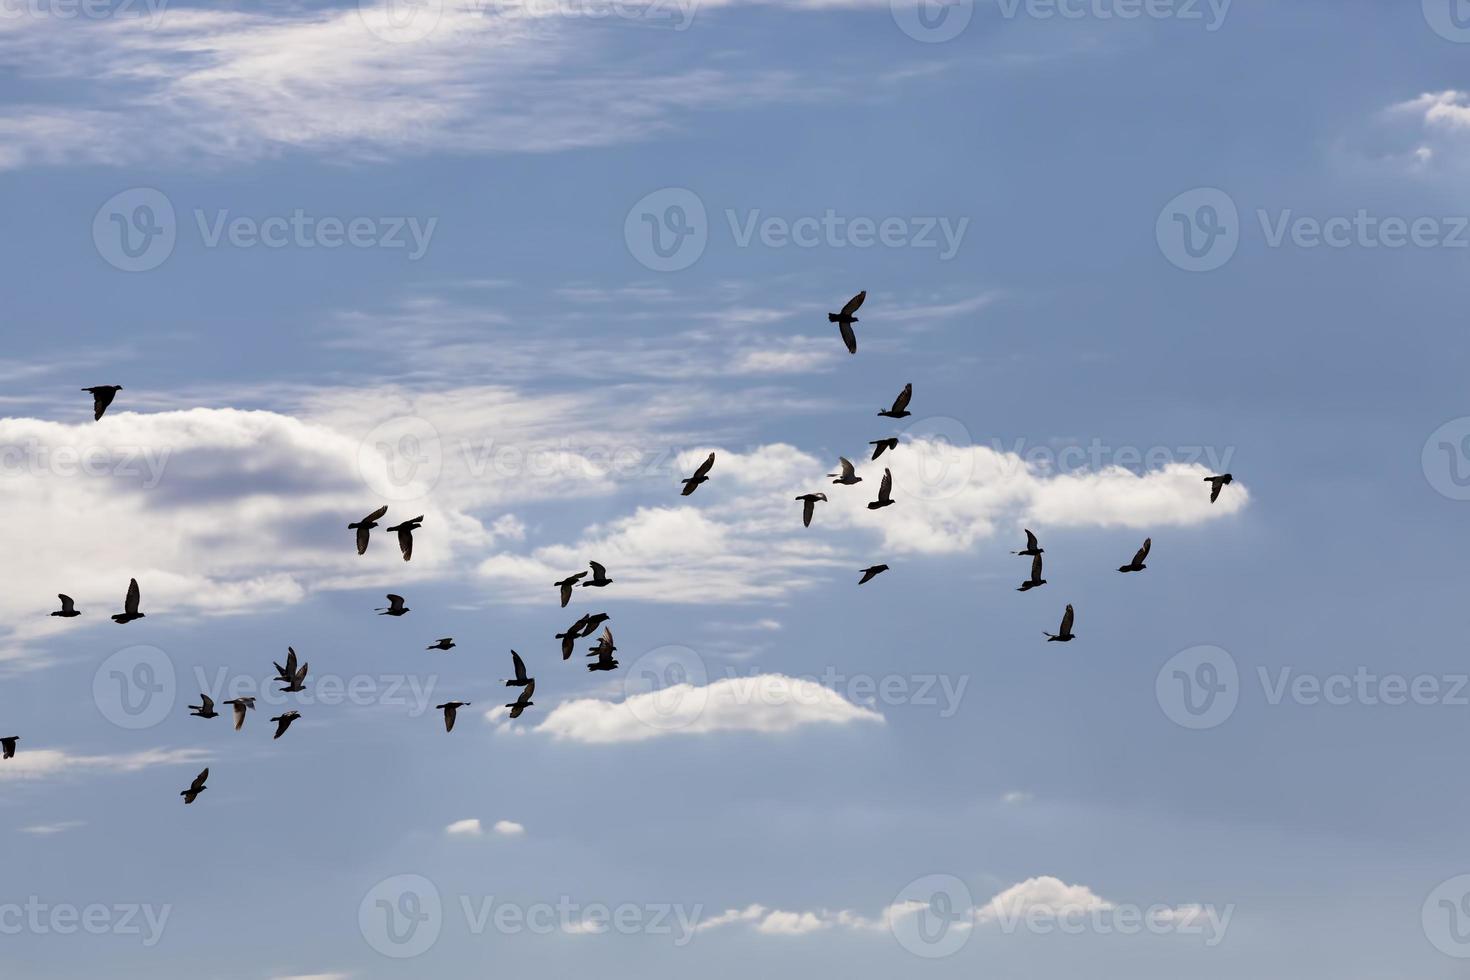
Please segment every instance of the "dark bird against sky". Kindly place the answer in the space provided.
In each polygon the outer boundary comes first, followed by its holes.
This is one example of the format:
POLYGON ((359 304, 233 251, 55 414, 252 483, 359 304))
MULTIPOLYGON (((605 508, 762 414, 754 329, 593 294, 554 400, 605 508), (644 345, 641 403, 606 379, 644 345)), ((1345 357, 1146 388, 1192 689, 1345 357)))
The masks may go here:
POLYGON ((858 318, 853 315, 862 305, 866 297, 866 290, 855 295, 844 305, 839 313, 828 313, 828 321, 838 324, 842 339, 850 354, 855 354, 857 350, 857 340, 851 324, 858 322, 858 318))

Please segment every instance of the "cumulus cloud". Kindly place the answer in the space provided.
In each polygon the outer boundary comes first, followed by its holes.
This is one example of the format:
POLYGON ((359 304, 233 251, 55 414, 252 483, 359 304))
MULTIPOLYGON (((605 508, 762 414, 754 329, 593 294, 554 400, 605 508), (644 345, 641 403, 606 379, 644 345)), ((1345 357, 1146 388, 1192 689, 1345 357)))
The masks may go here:
POLYGON ((1111 909, 1114 905, 1096 894, 1085 885, 1071 885, 1051 876, 1038 876, 1013 885, 996 895, 974 912, 977 922, 1015 921, 1029 914, 1059 915, 1111 909))
POLYGON ((476 818, 457 820, 446 827, 446 833, 452 836, 480 836, 482 832, 481 821, 476 818))
POLYGON ((525 827, 521 824, 510 820, 499 820, 494 824, 493 828, 496 833, 505 836, 515 837, 524 835, 525 831, 525 827))

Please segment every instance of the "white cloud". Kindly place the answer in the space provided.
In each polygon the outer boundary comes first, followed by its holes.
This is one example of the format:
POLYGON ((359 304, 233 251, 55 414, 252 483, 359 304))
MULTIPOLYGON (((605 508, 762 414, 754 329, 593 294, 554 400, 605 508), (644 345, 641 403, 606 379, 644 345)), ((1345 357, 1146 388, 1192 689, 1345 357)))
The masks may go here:
POLYGON ((109 755, 82 755, 56 749, 27 749, 23 737, 14 757, 0 764, 0 780, 39 780, 64 777, 89 772, 131 773, 154 767, 192 765, 208 761, 212 757, 209 752, 198 749, 151 749, 133 753, 109 755))
POLYGON ((482 832, 481 822, 476 817, 453 822, 446 827, 446 833, 453 836, 480 836, 482 832))
POLYGON ((33 825, 21 828, 21 832, 34 835, 43 836, 54 835, 83 826, 87 822, 79 820, 72 820, 46 824, 33 825))
POLYGON ((557 739, 599 744, 639 741, 660 737, 728 732, 786 733, 807 725, 843 725, 855 723, 884 723, 881 713, 852 703, 820 684, 777 674, 766 674, 744 678, 724 678, 705 685, 675 684, 657 691, 632 694, 617 702, 594 699, 577 699, 558 704, 534 730, 557 739))
POLYGON ((1010 791, 1003 794, 1002 798, 1002 802, 1008 805, 1021 805, 1033 801, 1033 795, 1025 791, 1010 791))
POLYGON ((522 836, 525 832, 525 828, 522 824, 508 820, 499 820, 494 824, 493 828, 496 833, 505 836, 522 836))
POLYGON ((980 923, 1016 921, 1028 914, 1060 915, 1111 909, 1114 905, 1096 894, 1085 885, 1070 885, 1053 876, 1038 876, 1010 886, 976 909, 975 918, 980 923))

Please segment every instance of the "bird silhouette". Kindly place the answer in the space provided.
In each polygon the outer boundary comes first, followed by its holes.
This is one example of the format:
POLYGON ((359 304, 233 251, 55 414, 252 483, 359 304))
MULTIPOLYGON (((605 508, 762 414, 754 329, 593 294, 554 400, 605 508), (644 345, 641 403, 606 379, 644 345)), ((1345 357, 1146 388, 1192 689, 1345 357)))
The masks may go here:
POLYGON ((206 718, 213 718, 218 717, 218 712, 215 711, 213 700, 206 694, 201 693, 201 704, 194 706, 188 706, 191 716, 206 718))
POLYGON ((58 599, 60 600, 62 608, 60 610, 51 612, 50 616, 54 617, 71 618, 81 615, 79 611, 75 609, 74 601, 70 596, 63 594, 58 594, 58 599))
POLYGON ((855 354, 857 350, 857 342, 855 334, 852 328, 853 323, 858 322, 858 318, 852 315, 862 306, 867 292, 863 290, 851 298, 843 307, 839 313, 828 313, 829 322, 838 324, 841 337, 850 354, 855 354))
POLYGON ((284 682, 284 686, 279 689, 280 693, 295 693, 304 691, 304 681, 309 669, 309 663, 302 663, 298 670, 295 651, 288 646, 288 658, 286 667, 284 668, 277 664, 278 675, 277 680, 284 682))
POLYGON ((245 720, 247 710, 255 709, 255 697, 240 697, 222 702, 233 707, 234 730, 239 731, 242 727, 245 720))
POLYGON ((907 417, 912 414, 906 409, 912 397, 912 383, 908 383, 895 399, 890 409, 879 410, 878 416, 899 419, 907 417))
POLYGON ((277 723, 277 727, 273 739, 279 739, 287 730, 293 721, 300 717, 300 712, 293 710, 289 710, 278 716, 273 717, 269 720, 277 723))
POLYGON ((794 498, 795 500, 803 502, 803 527, 809 527, 814 513, 816 502, 820 500, 824 502, 829 498, 823 493, 807 493, 794 498))
POLYGON ((1023 556, 1038 556, 1044 553, 1044 549, 1040 548, 1035 534, 1028 529, 1023 529, 1027 539, 1025 550, 1013 551, 1012 554, 1023 556))
POLYGON ((610 629, 605 626, 603 634, 588 656, 597 658, 596 662, 588 664, 588 671, 610 671, 616 669, 620 663, 612 656, 616 649, 610 629))
POLYGON ((861 477, 856 476, 853 464, 846 457, 839 457, 840 475, 836 473, 828 473, 827 477, 837 477, 833 480, 833 484, 852 485, 862 481, 861 477))
POLYGON ((1203 481, 1211 484, 1210 502, 1213 503, 1217 500, 1223 487, 1233 482, 1233 476, 1229 472, 1221 475, 1205 477, 1203 481))
POLYGON ((436 705, 436 709, 444 710, 444 722, 446 732, 452 732, 456 719, 458 707, 469 706, 471 702, 466 702, 450 701, 442 704, 436 705))
POLYGON ((437 640, 426 648, 428 650, 436 650, 447 651, 456 646, 452 638, 446 637, 437 640))
POLYGON ((527 676, 525 664, 519 654, 512 649, 511 654, 513 661, 514 678, 505 680, 505 687, 523 687, 534 682, 527 676))
POLYGON ((116 623, 125 624, 146 616, 139 611, 140 597, 140 590, 136 579, 134 577, 130 582, 124 605, 124 612, 120 614, 112 614, 111 619, 116 623))
POLYGON ((120 385, 102 385, 79 389, 92 394, 94 406, 94 421, 98 421, 113 401, 117 392, 123 389, 120 385))
POLYGON ((1147 567, 1144 562, 1151 548, 1151 537, 1145 539, 1143 545, 1135 554, 1132 560, 1129 564, 1119 567, 1118 571, 1123 573, 1138 572, 1143 570, 1147 567))
POLYGON ((862 576, 858 584, 864 584, 869 581, 877 575, 889 569, 888 564, 876 564, 861 570, 862 576))
POLYGON ((504 706, 510 709, 509 716, 512 720, 519 717, 525 709, 535 703, 531 700, 535 687, 535 680, 533 678, 528 680, 526 684, 522 689, 516 701, 504 706))
POLYGON ((380 615, 385 615, 397 617, 405 614, 411 610, 404 605, 404 600, 401 595, 391 594, 385 594, 390 604, 388 607, 379 607, 375 609, 380 615))
POLYGON ((867 503, 868 510, 877 510, 888 506, 895 502, 891 498, 892 482, 891 471, 885 468, 879 491, 877 500, 867 503))
POLYGON ((875 447, 872 454, 871 458, 874 462, 887 450, 891 450, 896 449, 899 441, 898 437, 892 437, 870 441, 869 444, 875 447))
POLYGON ((578 635, 580 637, 586 637, 591 635, 595 632, 597 628, 610 619, 610 615, 605 613, 589 614, 583 618, 583 624, 578 635))
POLYGON ((582 587, 605 587, 614 581, 607 577, 605 567, 601 564, 595 561, 589 561, 589 565, 592 573, 592 578, 586 582, 582 583, 582 587))
POLYGON ((1026 581, 1022 583, 1018 590, 1023 592, 1046 584, 1046 580, 1041 577, 1042 571, 1043 560, 1039 551, 1033 557, 1030 578, 1026 581))
POLYGON ((708 480, 708 474, 715 462, 715 453, 711 452, 707 458, 698 466, 691 477, 682 481, 683 485, 681 495, 686 496, 692 494, 697 487, 708 480))
POLYGON ((388 531, 397 533, 399 545, 404 562, 410 561, 413 550, 413 532, 420 528, 424 517, 421 515, 410 520, 385 529, 388 531))
POLYGON ((582 571, 554 583, 555 587, 559 588, 561 607, 565 608, 569 602, 573 589, 578 581, 587 575, 588 571, 582 571))
POLYGON ((575 640, 583 635, 583 630, 590 618, 590 615, 583 615, 564 632, 555 634, 555 638, 561 640, 561 649, 563 661, 569 659, 574 648, 575 640))
POLYGON ((371 513, 358 522, 349 523, 347 528, 356 530, 356 542, 357 552, 360 556, 366 552, 369 543, 370 530, 378 526, 378 520, 384 516, 388 508, 384 505, 371 513))
POLYGON ((15 754, 18 741, 21 740, 19 736, 0 737, 0 757, 7 760, 13 758, 15 754))
POLYGON ((1072 605, 1068 603, 1062 618, 1058 633, 1054 634, 1044 631, 1043 634, 1048 638, 1048 642, 1069 642, 1075 638, 1072 629, 1074 618, 1074 613, 1072 605))
POLYGON ((209 775, 209 769, 205 768, 195 777, 188 789, 179 793, 183 798, 183 802, 187 805, 193 803, 197 798, 206 788, 205 783, 209 775))
POLYGON ((273 661, 273 665, 276 669, 277 673, 277 679, 288 683, 292 681, 297 671, 298 663, 297 656, 293 647, 288 646, 288 657, 285 666, 273 661))

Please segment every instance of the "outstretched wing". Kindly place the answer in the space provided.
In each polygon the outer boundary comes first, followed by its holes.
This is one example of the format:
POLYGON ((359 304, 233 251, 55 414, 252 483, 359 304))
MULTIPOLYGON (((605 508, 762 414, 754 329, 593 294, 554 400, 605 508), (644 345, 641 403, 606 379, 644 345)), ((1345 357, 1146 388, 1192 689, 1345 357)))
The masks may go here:
POLYGON ((404 561, 410 560, 413 549, 413 537, 412 530, 407 527, 398 531, 398 540, 404 561))
POLYGON ((715 455, 712 451, 707 458, 698 466, 693 475, 693 479, 698 479, 707 475, 714 464, 715 460, 715 455))
POLYGON ((866 292, 864 289, 851 298, 844 306, 841 311, 841 315, 845 317, 849 317, 861 307, 866 297, 866 292))
POLYGON ((242 702, 237 701, 234 705, 234 729, 237 731, 241 729, 246 716, 246 705, 242 702))
POLYGON ((1061 622, 1059 635, 1064 636, 1071 634, 1074 619, 1074 611, 1072 605, 1068 603, 1061 622))
POLYGON ((526 670, 523 660, 517 652, 513 650, 511 652, 515 677, 516 681, 527 681, 526 670))
POLYGON ((1042 573, 1042 556, 1038 554, 1033 557, 1031 572, 1031 581, 1039 581, 1042 573))
POLYGON ((1038 540, 1034 533, 1028 529, 1025 530, 1027 541, 1026 551, 1034 551, 1038 549, 1038 540))
POLYGON ((1206 482, 1211 483, 1211 490, 1210 499, 1211 503, 1215 502, 1220 494, 1223 486, 1223 481, 1216 478, 1206 478, 1206 482))
POLYGON ((371 523, 379 520, 385 515, 388 508, 387 505, 383 505, 366 516, 361 523, 371 523))
POLYGON ((136 578, 131 579, 125 602, 125 613, 129 615, 133 615, 137 614, 140 603, 140 590, 136 578))
POLYGON ((854 475, 855 470, 853 465, 846 457, 839 457, 839 462, 841 469, 841 475, 843 479, 847 479, 854 475))
POLYGON ((209 774, 209 769, 205 768, 195 778, 191 784, 189 791, 196 794, 203 789, 209 774))
POLYGON ((892 411, 895 413, 903 412, 907 408, 912 396, 912 383, 908 383, 893 403, 892 411))
POLYGON ((885 468, 884 475, 880 484, 879 495, 879 499, 885 501, 891 499, 892 479, 890 470, 885 468))
POLYGON ((71 597, 64 594, 57 594, 61 603, 63 612, 70 613, 74 611, 74 601, 71 597))
POLYGON ((1135 565, 1141 565, 1149 553, 1151 546, 1151 538, 1146 538, 1144 545, 1136 552, 1132 563, 1135 565))
POLYGON ((390 603, 390 609, 396 611, 403 608, 404 604, 404 600, 401 595, 391 594, 385 594, 390 603))
POLYGON ((593 574, 594 580, 600 580, 604 578, 606 570, 604 566, 598 562, 589 560, 589 565, 593 574))
POLYGON ((855 354, 857 349, 857 342, 855 334, 849 322, 844 320, 839 323, 840 333, 845 345, 851 354, 855 354))
POLYGON ((444 708, 445 715, 444 719, 446 732, 452 732, 455 722, 457 714, 457 706, 450 705, 444 708))

